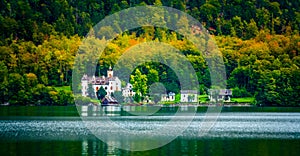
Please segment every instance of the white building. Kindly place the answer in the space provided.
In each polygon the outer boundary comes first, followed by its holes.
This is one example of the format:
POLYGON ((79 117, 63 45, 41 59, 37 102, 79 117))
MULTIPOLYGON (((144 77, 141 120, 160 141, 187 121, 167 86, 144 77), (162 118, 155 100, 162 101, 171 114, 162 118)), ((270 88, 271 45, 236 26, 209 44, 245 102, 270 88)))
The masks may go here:
POLYGON ((98 77, 92 76, 94 77, 88 77, 85 73, 85 76, 84 74, 81 80, 82 90, 82 96, 87 96, 88 94, 88 84, 92 84, 93 87, 96 95, 97 91, 102 87, 103 87, 109 96, 116 91, 121 91, 121 82, 118 77, 114 77, 112 68, 110 67, 108 71, 107 72, 107 77, 103 76, 102 77, 98 77))
POLYGON ((171 92, 167 93, 169 94, 162 94, 161 101, 175 101, 175 93, 171 92))
POLYGON ((215 102, 220 101, 230 102, 230 96, 232 96, 232 90, 228 89, 209 89, 208 92, 209 92, 209 96, 208 96, 211 102, 215 102))
POLYGON ((122 96, 126 98, 127 97, 132 97, 136 94, 135 93, 133 90, 133 86, 129 83, 127 83, 126 87, 122 89, 122 96))
POLYGON ((181 90, 181 100, 179 101, 184 102, 198 102, 198 92, 195 90, 181 90))

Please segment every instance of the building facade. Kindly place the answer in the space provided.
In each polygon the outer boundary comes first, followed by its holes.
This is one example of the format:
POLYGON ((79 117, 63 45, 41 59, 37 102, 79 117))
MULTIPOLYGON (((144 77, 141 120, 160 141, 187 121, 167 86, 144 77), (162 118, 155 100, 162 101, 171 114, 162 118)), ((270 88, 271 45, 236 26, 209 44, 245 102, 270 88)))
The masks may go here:
POLYGON ((134 90, 133 92, 133 88, 132 84, 128 83, 127 83, 126 87, 122 88, 122 96, 126 98, 127 97, 133 97, 135 94, 134 90))
POLYGON ((161 101, 175 101, 175 93, 171 92, 167 93, 169 94, 162 94, 161 99, 161 101))
POLYGON ((102 87, 104 88, 107 93, 108 97, 109 96, 116 91, 121 91, 121 82, 119 78, 118 77, 114 77, 112 68, 110 67, 108 71, 107 72, 107 77, 104 76, 100 77, 96 77, 94 76, 90 77, 85 74, 82 78, 81 81, 82 89, 82 96, 88 96, 88 85, 91 83, 94 90, 96 98, 97 96, 97 91, 102 87))
POLYGON ((197 90, 181 90, 180 93, 181 93, 181 97, 180 101, 183 102, 191 102, 195 103, 193 102, 198 102, 198 94, 197 90))
POLYGON ((228 89, 209 89, 208 92, 209 94, 209 98, 211 102, 215 102, 220 101, 230 102, 230 98, 232 95, 232 90, 228 89))

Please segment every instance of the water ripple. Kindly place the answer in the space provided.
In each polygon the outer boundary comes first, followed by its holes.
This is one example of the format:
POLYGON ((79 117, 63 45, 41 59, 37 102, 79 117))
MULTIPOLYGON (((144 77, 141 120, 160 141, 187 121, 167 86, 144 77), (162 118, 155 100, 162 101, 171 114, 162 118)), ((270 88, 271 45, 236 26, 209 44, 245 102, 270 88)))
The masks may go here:
MULTIPOLYGON (((200 138, 204 137, 213 138, 276 138, 300 139, 300 113, 222 113, 218 120, 209 132, 209 133, 204 136, 199 135, 199 129, 201 129, 202 122, 204 118, 204 114, 198 114, 188 128, 183 133, 180 137, 193 138, 200 138)), ((85 121, 85 123, 78 118, 56 117, 50 117, 20 118, 16 118, 4 119, 0 120, 0 139, 43 139, 66 140, 83 139, 81 138, 93 137, 93 135, 85 126, 85 124, 89 124, 97 128, 101 128, 101 133, 113 134, 119 132, 119 129, 111 130, 109 126, 101 124, 101 118, 97 118, 98 120, 85 121)), ((146 131, 159 128, 174 117, 170 116, 120 116, 110 118, 123 129, 146 131)), ((174 131, 185 123, 185 119, 190 118, 190 117, 181 116, 179 117, 175 117, 177 121, 172 128, 174 131)), ((172 131, 170 132, 161 132, 161 134, 156 134, 163 136, 172 136, 172 131)))

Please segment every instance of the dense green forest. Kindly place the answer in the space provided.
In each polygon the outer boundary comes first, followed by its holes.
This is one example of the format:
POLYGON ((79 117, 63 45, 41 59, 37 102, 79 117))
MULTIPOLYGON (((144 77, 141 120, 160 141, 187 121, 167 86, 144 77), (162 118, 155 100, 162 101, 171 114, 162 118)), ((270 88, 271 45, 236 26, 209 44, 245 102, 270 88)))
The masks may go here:
MULTIPOLYGON (((244 1, 238 0, 172 0, 168 1, 158 0, 124 0, 120 1, 114 0, 103 1, 99 0, 9 0, 2 0, 0 4, 0 83, 0 104, 8 103, 12 105, 63 105, 74 104, 73 96, 70 92, 54 90, 53 86, 71 85, 72 79, 72 71, 75 56, 82 41, 87 32, 97 23, 106 16, 130 7, 145 5, 162 5, 172 7, 186 12, 201 22, 216 41, 223 55, 228 79, 227 87, 233 89, 233 97, 255 96, 257 104, 291 106, 300 106, 300 55, 300 38, 299 34, 300 22, 300 2, 289 0, 282 1, 262 0, 248 0, 244 1)), ((210 73, 204 58, 198 50, 188 40, 173 32, 155 27, 147 27, 121 34, 108 45, 104 52, 105 54, 99 61, 99 72, 104 75, 109 66, 115 64, 119 56, 128 48, 147 41, 160 41, 172 45, 181 51, 193 65, 199 80, 201 94, 206 93, 207 89, 211 87, 210 73)), ((150 63, 139 67, 140 72, 134 72, 146 77, 147 85, 159 81, 165 84, 167 91, 179 92, 179 82, 171 69, 161 64, 150 63)), ((105 42, 105 39, 95 39, 95 42, 105 42)), ((71 88, 75 90, 80 88, 71 88)))

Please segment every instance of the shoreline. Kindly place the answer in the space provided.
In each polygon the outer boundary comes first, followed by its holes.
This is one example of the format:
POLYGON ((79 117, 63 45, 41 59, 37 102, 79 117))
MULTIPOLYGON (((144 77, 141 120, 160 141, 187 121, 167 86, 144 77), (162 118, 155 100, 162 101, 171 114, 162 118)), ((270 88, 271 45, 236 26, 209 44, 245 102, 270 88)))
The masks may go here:
MULTIPOLYGON (((21 116, 27 117, 40 116, 49 116, 70 117, 79 116, 79 112, 76 106, 72 106, 0 106, 0 117, 21 116)), ((242 106, 223 106, 220 113, 240 112, 263 113, 300 113, 300 107, 272 107, 242 106)), ((151 109, 152 106, 127 106, 127 108, 120 108, 118 112, 110 111, 114 109, 108 109, 104 108, 102 111, 104 110, 108 112, 120 114, 123 116, 132 115, 127 110, 132 108, 132 111, 137 111, 137 113, 141 113, 141 115, 148 111, 147 107, 151 109)), ((169 107, 163 107, 157 110, 154 115, 165 115, 163 114, 170 115, 175 114, 178 110, 179 106, 173 106, 169 107)), ((188 112, 206 113, 208 108, 212 108, 214 107, 200 106, 187 106, 183 109, 188 112)), ((85 106, 92 108, 96 106, 85 106)))

